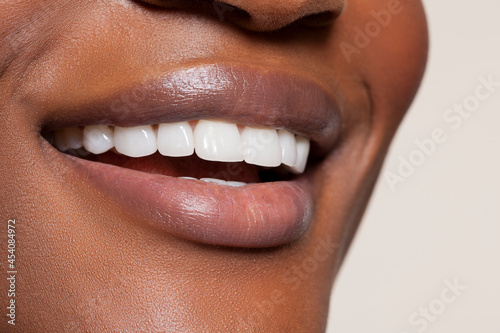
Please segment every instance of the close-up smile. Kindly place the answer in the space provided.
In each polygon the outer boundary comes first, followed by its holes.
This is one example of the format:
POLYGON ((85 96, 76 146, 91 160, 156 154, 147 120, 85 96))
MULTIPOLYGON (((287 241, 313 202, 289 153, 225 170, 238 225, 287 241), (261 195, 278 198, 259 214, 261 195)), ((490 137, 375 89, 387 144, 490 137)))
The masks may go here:
POLYGON ((266 72, 229 66, 204 66, 198 68, 180 71, 161 80, 140 85, 106 99, 86 101, 72 108, 81 110, 69 127, 59 127, 58 119, 50 120, 42 132, 45 139, 61 153, 65 153, 61 161, 92 182, 112 200, 117 200, 127 209, 131 207, 149 223, 175 236, 208 244, 242 247, 273 247, 296 240, 307 231, 313 218, 314 200, 311 192, 313 171, 327 152, 333 148, 338 135, 340 111, 336 102, 319 86, 301 78, 280 72, 266 72), (298 92, 308 94, 309 98, 302 98, 300 103, 296 102, 298 92), (216 77, 224 84, 215 85, 211 77, 216 77))

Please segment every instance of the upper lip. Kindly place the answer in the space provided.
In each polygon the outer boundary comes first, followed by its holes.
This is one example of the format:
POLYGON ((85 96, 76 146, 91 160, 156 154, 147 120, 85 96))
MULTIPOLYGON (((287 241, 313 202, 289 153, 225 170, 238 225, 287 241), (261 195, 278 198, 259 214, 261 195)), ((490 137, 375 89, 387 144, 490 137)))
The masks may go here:
POLYGON ((51 131, 66 127, 100 124, 128 127, 142 125, 201 119, 221 119, 241 125, 275 128, 285 128, 292 132, 309 138, 318 151, 324 152, 330 150, 335 143, 341 127, 339 102, 319 84, 297 75, 279 71, 265 70, 256 70, 228 65, 206 65, 198 67, 184 69, 153 79, 130 84, 124 89, 109 89, 103 96, 75 105, 59 106, 67 110, 57 110, 58 116, 48 120, 43 125, 44 131, 51 131))

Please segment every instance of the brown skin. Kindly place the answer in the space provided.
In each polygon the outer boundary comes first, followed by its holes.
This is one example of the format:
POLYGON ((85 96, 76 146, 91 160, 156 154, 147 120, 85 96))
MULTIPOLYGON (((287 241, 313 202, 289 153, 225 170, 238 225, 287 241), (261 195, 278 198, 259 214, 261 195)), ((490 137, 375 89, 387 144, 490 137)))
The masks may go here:
MULTIPOLYGON (((392 22, 347 61, 340 47, 342 41, 354 45, 355 30, 374 20, 369 11, 387 9, 391 0, 292 0, 288 1, 242 0, 224 1, 237 8, 225 11, 221 17, 205 1, 144 1, 154 5, 131 1, 33 1, 0 1, 0 143, 0 220, 4 223, 10 218, 17 219, 16 331, 21 332, 119 332, 321 332, 325 330, 331 286, 365 208, 391 140, 420 83, 427 56, 427 31, 421 2, 401 0, 402 13, 392 16, 392 22), (214 247, 189 242, 152 229, 85 182, 52 167, 43 152, 50 148, 40 135, 43 127, 69 101, 88 98, 121 86, 133 79, 145 79, 169 70, 202 64, 242 63, 291 72, 328 85, 345 99, 341 140, 316 169, 314 194, 318 202, 313 225, 299 241, 278 248, 257 250, 214 247), (335 243, 326 253, 321 244, 335 243), (319 12, 324 15, 299 19, 319 12)), ((8 304, 6 279, 0 283, 2 308, 8 304)), ((0 248, 4 254, 7 248, 6 228, 4 224, 0 248)), ((0 324, 0 332, 11 328, 4 316, 0 324)))

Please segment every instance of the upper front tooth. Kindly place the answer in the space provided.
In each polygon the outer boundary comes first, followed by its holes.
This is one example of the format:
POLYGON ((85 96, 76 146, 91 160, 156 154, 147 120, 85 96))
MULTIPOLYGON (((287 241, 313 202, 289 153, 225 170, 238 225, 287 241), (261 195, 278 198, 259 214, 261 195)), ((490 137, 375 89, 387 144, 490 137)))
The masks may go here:
POLYGON ((204 160, 226 162, 238 162, 243 161, 243 154, 239 148, 241 143, 241 138, 237 125, 219 121, 200 120, 196 126, 194 133, 195 150, 197 155, 204 160))
POLYGON ((85 126, 83 133, 83 145, 86 150, 91 153, 96 154, 100 154, 106 152, 114 147, 113 132, 112 128, 108 126, 104 125, 93 125, 89 126, 85 126))
POLYGON ((157 150, 157 138, 152 126, 148 125, 149 126, 142 126, 126 128, 120 127, 115 127, 114 140, 115 147, 118 152, 129 157, 141 157, 154 154, 157 150))
POLYGON ((293 171, 297 173, 303 173, 305 169, 307 163, 310 147, 310 140, 306 138, 301 136, 297 136, 296 138, 297 150, 297 159, 295 164, 292 168, 293 171))
POLYGON ((278 135, 275 129, 261 129, 249 127, 245 127, 241 135, 242 139, 242 143, 244 150, 245 162, 261 166, 272 167, 276 167, 280 165, 282 161, 282 154, 278 135))
POLYGON ((296 142, 295 135, 286 130, 278 130, 279 139, 282 152, 282 163, 288 166, 292 167, 295 165, 297 157, 297 146, 296 142))
POLYGON ((176 157, 189 156, 194 153, 194 140, 192 128, 188 122, 177 122, 179 123, 161 124, 159 125, 158 134, 158 150, 162 155, 167 156, 176 157))

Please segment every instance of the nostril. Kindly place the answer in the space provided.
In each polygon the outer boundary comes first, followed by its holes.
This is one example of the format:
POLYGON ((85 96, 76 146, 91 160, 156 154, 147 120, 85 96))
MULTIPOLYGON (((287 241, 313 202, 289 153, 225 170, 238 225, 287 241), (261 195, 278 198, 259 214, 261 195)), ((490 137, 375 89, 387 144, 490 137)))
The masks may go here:
POLYGON ((237 24, 248 24, 251 19, 251 15, 246 11, 236 6, 226 2, 214 0, 135 0, 142 4, 165 9, 179 9, 195 13, 204 13, 217 18, 221 21, 233 22, 237 24))
POLYGON ((216 14, 221 21, 230 20, 228 21, 242 22, 249 21, 251 17, 249 13, 242 9, 230 4, 224 2, 218 1, 211 1, 214 10, 216 14))

